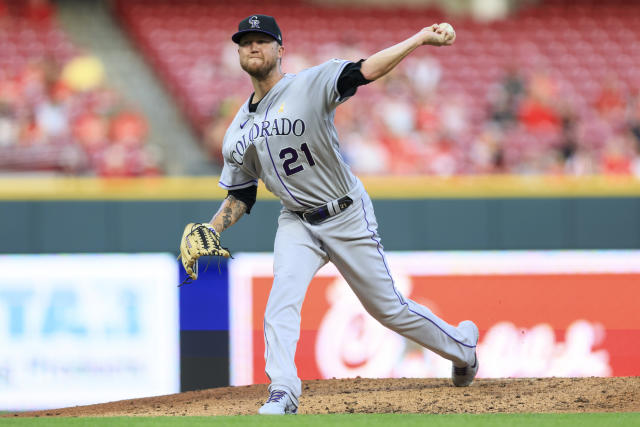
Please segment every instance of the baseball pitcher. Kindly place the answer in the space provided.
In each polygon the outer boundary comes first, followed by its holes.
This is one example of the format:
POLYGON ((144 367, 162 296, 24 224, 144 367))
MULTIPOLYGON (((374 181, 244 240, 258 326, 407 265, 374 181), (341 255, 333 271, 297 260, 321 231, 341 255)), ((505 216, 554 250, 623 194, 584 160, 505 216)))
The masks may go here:
POLYGON ((301 308, 308 285, 317 271, 330 260, 336 266, 368 312, 382 324, 451 361, 453 383, 457 386, 470 386, 478 369, 476 348, 480 332, 472 321, 463 321, 456 327, 435 316, 429 309, 406 298, 396 289, 377 230, 377 223, 371 201, 361 182, 351 171, 340 154, 338 137, 333 119, 336 107, 355 94, 358 87, 378 79, 388 73, 406 56, 423 45, 448 46, 454 43, 456 36, 450 24, 434 24, 421 30, 409 38, 358 62, 334 59, 296 74, 283 74, 280 64, 285 52, 281 32, 274 17, 256 14, 243 19, 232 39, 238 45, 239 63, 253 83, 254 91, 243 104, 224 136, 223 147, 224 164, 219 185, 229 193, 209 223, 188 224, 181 243, 181 254, 184 266, 192 279, 197 278, 197 258, 202 255, 230 256, 220 245, 219 234, 250 212, 255 202, 258 178, 281 200, 282 206, 274 246, 274 280, 264 315, 264 328, 266 372, 270 380, 269 397, 259 410, 259 414, 296 414, 302 386, 293 360, 300 333, 301 308))

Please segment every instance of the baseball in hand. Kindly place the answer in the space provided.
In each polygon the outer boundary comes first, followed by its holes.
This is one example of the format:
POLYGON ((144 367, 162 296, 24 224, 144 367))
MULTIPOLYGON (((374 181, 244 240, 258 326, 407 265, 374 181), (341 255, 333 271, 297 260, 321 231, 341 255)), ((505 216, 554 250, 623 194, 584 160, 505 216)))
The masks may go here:
POLYGON ((456 34, 454 29, 452 25, 448 23, 442 23, 438 24, 438 30, 444 31, 445 35, 445 40, 446 42, 455 40, 456 34))

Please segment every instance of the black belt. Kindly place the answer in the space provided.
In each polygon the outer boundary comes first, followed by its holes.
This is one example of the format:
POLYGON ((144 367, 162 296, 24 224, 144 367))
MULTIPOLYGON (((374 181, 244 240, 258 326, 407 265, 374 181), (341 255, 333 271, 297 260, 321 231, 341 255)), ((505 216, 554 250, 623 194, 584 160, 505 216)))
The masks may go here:
POLYGON ((300 218, 314 225, 319 223, 341 212, 353 204, 353 200, 347 196, 343 197, 316 208, 305 211, 294 211, 300 218))

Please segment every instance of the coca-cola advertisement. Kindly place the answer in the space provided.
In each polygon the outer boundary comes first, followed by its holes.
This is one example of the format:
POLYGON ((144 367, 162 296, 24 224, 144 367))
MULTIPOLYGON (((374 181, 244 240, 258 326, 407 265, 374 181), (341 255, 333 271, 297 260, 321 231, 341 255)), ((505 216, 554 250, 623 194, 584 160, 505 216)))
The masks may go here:
MULTIPOLYGON (((429 308, 434 314, 454 325, 465 319, 473 320, 480 329, 478 378, 525 377, 638 376, 640 372, 640 318, 637 314, 637 303, 640 299, 640 251, 466 251, 462 252, 393 252, 386 255, 397 292, 429 308)), ((297 374, 304 379, 371 377, 449 377, 451 368, 450 362, 382 326, 366 312, 347 283, 331 264, 326 264, 316 275, 309 286, 302 308, 301 334, 296 353, 297 374)), ((263 315, 273 279, 273 257, 269 254, 240 254, 229 263, 230 299, 230 379, 232 386, 269 382, 264 370, 263 315)))

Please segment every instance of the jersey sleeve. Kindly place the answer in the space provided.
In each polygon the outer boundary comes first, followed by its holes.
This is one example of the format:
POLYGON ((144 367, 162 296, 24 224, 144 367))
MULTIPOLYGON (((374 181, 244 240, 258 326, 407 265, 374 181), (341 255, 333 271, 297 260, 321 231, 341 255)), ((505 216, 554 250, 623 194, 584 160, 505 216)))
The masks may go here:
POLYGON ((237 199, 243 202, 247 207, 246 213, 250 215, 251 210, 255 203, 257 198, 257 186, 253 186, 245 188, 230 190, 228 192, 228 196, 232 196, 237 199))
POLYGON ((352 62, 346 65, 341 72, 337 81, 337 90, 342 98, 346 98, 355 95, 359 86, 368 84, 372 81, 365 79, 361 71, 361 68, 364 58, 359 61, 354 63, 352 62))
POLYGON ((342 97, 338 89, 338 80, 344 68, 352 62, 339 59, 333 59, 307 70, 308 76, 309 93, 316 94, 321 94, 321 99, 326 110, 330 110, 335 109, 338 105, 347 100, 351 95, 342 97))
POLYGON ((246 188, 252 186, 257 186, 258 182, 257 179, 247 173, 235 164, 230 163, 225 157, 224 163, 219 182, 219 186, 226 190, 236 190, 246 188))

